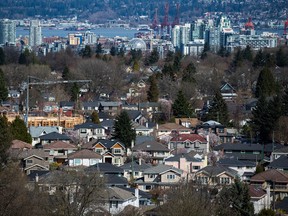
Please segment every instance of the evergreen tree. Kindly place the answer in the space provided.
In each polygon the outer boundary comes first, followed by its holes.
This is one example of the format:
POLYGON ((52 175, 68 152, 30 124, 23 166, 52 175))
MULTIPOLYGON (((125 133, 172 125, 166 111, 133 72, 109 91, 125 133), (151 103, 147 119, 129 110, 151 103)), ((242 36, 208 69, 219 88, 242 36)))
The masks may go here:
POLYGON ((148 81, 149 83, 149 88, 147 92, 147 100, 150 102, 158 102, 159 94, 159 92, 157 80, 155 75, 151 75, 153 76, 150 76, 148 81))
POLYGON ((70 75, 70 72, 68 66, 65 66, 62 73, 62 77, 64 80, 68 80, 70 75))
POLYGON ((32 142, 32 138, 30 134, 29 134, 26 126, 24 121, 18 116, 17 116, 13 122, 11 124, 11 126, 10 126, 13 139, 15 139, 23 141, 31 144, 32 142))
POLYGON ((4 65, 6 61, 5 58, 5 53, 2 47, 0 47, 0 65, 4 65))
POLYGON ((253 216, 254 214, 254 208, 253 204, 250 200, 249 190, 248 185, 240 181, 240 179, 236 178, 235 182, 233 183, 231 187, 224 187, 220 192, 217 202, 216 214, 214 215, 224 216, 228 215, 239 216, 253 216))
POLYGON ((76 102, 78 101, 78 98, 80 90, 79 85, 78 87, 77 83, 73 83, 73 85, 71 89, 71 101, 76 102))
POLYGON ((182 81, 187 82, 191 82, 189 83, 195 82, 195 78, 194 77, 196 73, 196 68, 193 63, 194 62, 190 62, 187 66, 183 71, 182 81))
POLYGON ((233 62, 232 65, 234 68, 239 67, 242 65, 243 59, 243 54, 240 48, 238 48, 234 56, 233 62))
POLYGON ((286 90, 285 88, 284 93, 282 97, 282 109, 281 114, 285 116, 288 116, 288 87, 286 87, 286 90))
POLYGON ((117 53, 118 56, 123 57, 124 57, 125 53, 124 47, 121 47, 119 53, 117 53))
POLYGON ((6 101, 8 97, 8 91, 5 80, 4 74, 1 68, 0 69, 0 102, 6 101))
POLYGON ((201 56, 201 57, 199 58, 204 59, 207 57, 207 52, 211 51, 210 50, 210 48, 209 43, 205 42, 204 47, 202 51, 201 56))
POLYGON ((96 47, 96 57, 99 58, 100 58, 103 52, 102 44, 100 43, 98 43, 96 47))
POLYGON ((92 51, 90 46, 89 45, 85 45, 85 48, 83 49, 81 54, 83 58, 91 58, 92 54, 92 51))
POLYGON ((150 54, 149 59, 149 63, 150 65, 158 62, 160 57, 159 58, 159 54, 156 48, 154 48, 152 52, 150 54))
POLYGON ((177 97, 172 106, 173 113, 175 117, 180 118, 186 118, 193 117, 194 115, 193 109, 192 109, 191 105, 184 95, 181 89, 177 94, 177 97))
POLYGON ((282 67, 284 67, 288 65, 288 59, 287 54, 286 56, 281 46, 276 53, 276 62, 277 66, 282 67))
POLYGON ((251 62, 253 61, 253 53, 250 46, 248 44, 245 49, 243 51, 243 59, 247 60, 251 62))
POLYGON ((23 64, 27 65, 28 61, 25 54, 22 52, 19 56, 18 64, 19 63, 20 64, 22 64, 25 65, 23 64))
POLYGON ((99 115, 98 117, 98 112, 94 111, 93 111, 91 115, 91 121, 96 124, 100 124, 99 115))
POLYGON ((181 64, 182 54, 179 52, 177 52, 174 57, 173 65, 173 69, 177 74, 181 69, 181 64))
POLYGON ((211 106, 208 110, 207 120, 213 120, 221 123, 222 125, 227 126, 229 122, 229 117, 227 105, 225 101, 222 96, 221 92, 217 90, 212 101, 211 106))
POLYGON ((256 88, 255 96, 258 98, 261 96, 268 97, 266 96, 270 96, 276 93, 277 87, 275 80, 270 70, 266 67, 261 70, 257 81, 256 88))
POLYGON ((166 55, 165 60, 165 62, 172 62, 174 58, 174 53, 173 52, 169 50, 166 55))
POLYGON ((113 138, 116 139, 117 139, 123 143, 126 147, 126 148, 130 148, 131 146, 131 142, 136 140, 136 133, 134 129, 132 128, 132 124, 129 117, 128 113, 124 110, 117 116, 115 120, 113 130, 114 128, 113 138))
POLYGON ((270 68, 275 66, 276 62, 276 60, 273 54, 272 56, 270 53, 266 53, 265 58, 265 67, 266 67, 270 68))
POLYGON ((133 72, 139 72, 140 70, 140 66, 138 60, 135 60, 133 63, 133 64, 132 68, 133 72))
POLYGON ((266 62, 265 56, 262 50, 260 49, 257 53, 254 59, 253 63, 253 67, 255 68, 259 67, 263 67, 265 64, 265 60, 266 62))
POLYGON ((6 117, 1 115, 0 118, 0 138, 1 142, 0 147, 0 171, 5 167, 8 161, 9 156, 8 151, 12 143, 12 137, 8 122, 7 118, 6 117))
POLYGON ((131 62, 132 61, 138 60, 137 61, 141 60, 142 56, 142 51, 140 49, 136 50, 134 49, 130 51, 131 58, 131 62))
POLYGON ((110 55, 112 56, 116 56, 117 54, 117 50, 115 46, 112 46, 110 50, 110 55))
POLYGON ((175 77, 174 77, 175 75, 174 70, 172 65, 168 63, 165 63, 163 68, 162 70, 162 74, 166 76, 170 76, 173 80, 175 77))
POLYGON ((230 55, 229 54, 225 48, 226 47, 221 46, 217 53, 218 55, 222 57, 226 57, 230 55))
POLYGON ((267 209, 263 208, 257 215, 258 216, 276 216, 275 210, 274 212, 272 209, 267 209))

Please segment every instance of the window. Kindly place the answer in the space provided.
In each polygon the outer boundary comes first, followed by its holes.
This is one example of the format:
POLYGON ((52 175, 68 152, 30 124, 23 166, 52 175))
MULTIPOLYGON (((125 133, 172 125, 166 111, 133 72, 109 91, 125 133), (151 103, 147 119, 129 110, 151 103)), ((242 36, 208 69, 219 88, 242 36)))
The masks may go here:
POLYGON ((148 178, 154 178, 156 176, 154 174, 150 174, 149 173, 148 178))
POLYGON ((218 133, 224 133, 224 128, 218 128, 218 133))
POLYGON ((81 159, 74 159, 74 162, 75 166, 81 165, 81 159))
POLYGON ((115 158, 114 161, 115 164, 119 164, 120 163, 120 159, 119 158, 115 158))
POLYGON ((139 174, 139 172, 134 172, 134 176, 138 176, 139 174))
POLYGON ((167 177, 167 179, 172 179, 170 180, 175 179, 175 175, 173 174, 168 174, 167 177))
POLYGON ((32 164, 33 162, 33 160, 27 160, 26 163, 28 164, 32 164))
POLYGON ((199 170, 200 168, 200 166, 193 166, 192 169, 195 170, 199 170))
POLYGON ((221 179, 220 177, 220 183, 223 184, 229 184, 230 182, 230 178, 226 177, 222 177, 221 179))
POLYGON ((194 147, 195 148, 199 148, 200 147, 200 143, 199 142, 195 142, 194 147))
POLYGON ((98 160, 96 159, 90 159, 90 165, 95 165, 96 164, 98 160))
POLYGON ((117 148, 115 149, 114 150, 114 154, 121 154, 121 149, 117 148))
POLYGON ((206 184, 208 183, 208 177, 204 177, 202 176, 198 178, 201 183, 206 184))
POLYGON ((80 129, 80 133, 86 133, 86 129, 80 129))
POLYGON ((98 149, 100 148, 96 149, 96 153, 101 154, 102 153, 102 149, 98 149))
POLYGON ((118 208, 118 201, 110 201, 110 208, 118 208))
POLYGON ((151 190, 151 185, 146 185, 146 190, 151 190))
POLYGON ((97 129, 96 132, 98 134, 102 134, 102 129, 97 129))

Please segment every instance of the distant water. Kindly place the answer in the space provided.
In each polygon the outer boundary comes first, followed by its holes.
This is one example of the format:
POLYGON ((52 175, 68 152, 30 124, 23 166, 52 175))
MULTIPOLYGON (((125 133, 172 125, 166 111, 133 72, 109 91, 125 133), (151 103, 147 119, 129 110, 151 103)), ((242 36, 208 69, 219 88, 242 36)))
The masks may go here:
MULTIPOLYGON (((136 29, 113 28, 112 28, 99 28, 95 29, 92 29, 88 31, 93 32, 98 36, 101 36, 108 37, 112 38, 116 36, 124 37, 128 37, 129 39, 134 38, 134 34, 138 32, 136 29)), ((76 31, 78 30, 72 31, 67 31, 63 29, 57 29, 53 28, 43 27, 42 30, 42 36, 45 37, 59 36, 62 37, 68 37, 69 32, 70 33, 84 32, 87 30, 83 31, 76 31)), ((16 37, 29 35, 29 30, 22 27, 17 27, 16 30, 16 34, 18 36, 16 37)))

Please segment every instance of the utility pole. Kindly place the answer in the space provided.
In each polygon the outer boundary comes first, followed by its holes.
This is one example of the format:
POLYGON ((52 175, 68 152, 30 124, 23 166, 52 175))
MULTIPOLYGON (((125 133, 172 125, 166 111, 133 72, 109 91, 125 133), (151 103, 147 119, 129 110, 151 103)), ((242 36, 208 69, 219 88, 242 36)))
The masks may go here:
POLYGON ((28 76, 27 82, 27 86, 26 103, 26 113, 25 118, 26 126, 28 129, 29 107, 29 87, 33 85, 51 85, 60 84, 77 83, 89 83, 93 81, 91 80, 72 80, 54 81, 48 81, 34 82, 30 82, 30 78, 33 78, 39 80, 38 78, 30 76, 28 76))

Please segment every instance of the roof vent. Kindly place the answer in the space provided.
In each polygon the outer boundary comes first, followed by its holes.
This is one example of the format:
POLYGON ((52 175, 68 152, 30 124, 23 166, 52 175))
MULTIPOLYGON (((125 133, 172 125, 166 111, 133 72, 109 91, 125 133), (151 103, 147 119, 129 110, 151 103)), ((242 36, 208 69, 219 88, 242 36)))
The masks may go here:
POLYGON ((151 146, 152 145, 147 145, 147 148, 150 148, 151 146))

